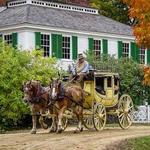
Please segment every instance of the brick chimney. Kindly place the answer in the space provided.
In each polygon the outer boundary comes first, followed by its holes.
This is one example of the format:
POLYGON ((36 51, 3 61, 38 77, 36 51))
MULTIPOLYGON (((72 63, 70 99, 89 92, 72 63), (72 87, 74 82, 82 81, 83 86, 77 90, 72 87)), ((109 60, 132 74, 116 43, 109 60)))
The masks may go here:
POLYGON ((2 6, 6 6, 7 0, 0 0, 0 8, 2 6))
POLYGON ((89 6, 89 0, 66 0, 66 3, 71 4, 73 4, 81 6, 87 6, 85 7, 89 6))

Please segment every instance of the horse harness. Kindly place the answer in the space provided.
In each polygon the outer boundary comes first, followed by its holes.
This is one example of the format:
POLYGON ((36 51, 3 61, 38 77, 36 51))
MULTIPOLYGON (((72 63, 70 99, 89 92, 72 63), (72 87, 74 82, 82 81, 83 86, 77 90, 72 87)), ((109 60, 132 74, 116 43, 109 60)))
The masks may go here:
POLYGON ((39 83, 37 90, 37 91, 34 97, 32 97, 32 101, 31 99, 30 103, 38 103, 36 104, 41 103, 41 99, 42 100, 46 101, 47 100, 43 97, 42 96, 47 93, 50 89, 48 91, 46 90, 45 92, 45 88, 43 88, 39 83))

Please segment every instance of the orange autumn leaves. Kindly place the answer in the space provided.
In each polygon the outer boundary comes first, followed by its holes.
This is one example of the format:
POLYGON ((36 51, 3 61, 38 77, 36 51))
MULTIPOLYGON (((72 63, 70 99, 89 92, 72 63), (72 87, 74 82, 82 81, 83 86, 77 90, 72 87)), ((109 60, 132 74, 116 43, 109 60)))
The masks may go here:
POLYGON ((137 23, 133 28, 133 32, 136 37, 136 40, 139 46, 142 46, 140 45, 147 47, 145 48, 150 48, 150 0, 122 0, 129 5, 130 9, 130 10, 129 14, 131 18, 135 18, 137 19, 137 23))
POLYGON ((144 67, 144 79, 143 84, 149 86, 150 86, 150 67, 146 66, 148 67, 144 67))
MULTIPOLYGON (((129 10, 129 14, 131 18, 135 18, 137 21, 136 25, 133 26, 133 32, 136 38, 136 41, 139 46, 143 46, 148 49, 150 49, 150 0, 122 0, 126 3, 127 3, 130 8, 129 10)), ((143 84, 146 85, 150 86, 150 67, 146 66, 148 67, 144 67, 144 79, 143 84)))

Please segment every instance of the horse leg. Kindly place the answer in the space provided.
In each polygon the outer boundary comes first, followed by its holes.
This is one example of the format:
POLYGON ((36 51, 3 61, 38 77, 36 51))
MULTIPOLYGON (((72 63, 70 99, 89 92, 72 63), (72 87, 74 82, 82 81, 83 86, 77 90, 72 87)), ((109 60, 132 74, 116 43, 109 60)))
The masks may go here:
POLYGON ((36 129, 37 131, 36 127, 37 121, 36 111, 34 105, 31 105, 30 108, 31 113, 32 117, 32 129, 30 133, 32 134, 36 134, 36 129))
POLYGON ((48 125, 44 123, 44 117, 41 115, 45 113, 45 111, 41 109, 40 112, 39 122, 42 128, 44 129, 48 129, 48 125))
POLYGON ((50 114, 48 115, 50 115, 52 119, 52 123, 51 127, 49 131, 49 133, 52 133, 57 131, 57 127, 56 118, 57 117, 56 113, 54 109, 50 109, 49 112, 50 114))
POLYGON ((57 131, 57 127, 56 118, 55 116, 52 116, 52 122, 51 129, 50 127, 49 133, 52 133, 57 131))
POLYGON ((30 133, 32 134, 36 134, 36 124, 37 118, 36 114, 32 114, 32 129, 30 133))
POLYGON ((63 114, 66 108, 66 106, 63 106, 59 111, 58 116, 58 120, 57 133, 61 133, 63 130, 62 126, 62 122, 63 114))
POLYGON ((76 106, 75 113, 77 117, 78 121, 78 125, 75 131, 73 132, 76 133, 84 131, 83 130, 82 122, 83 118, 83 108, 80 106, 76 106))

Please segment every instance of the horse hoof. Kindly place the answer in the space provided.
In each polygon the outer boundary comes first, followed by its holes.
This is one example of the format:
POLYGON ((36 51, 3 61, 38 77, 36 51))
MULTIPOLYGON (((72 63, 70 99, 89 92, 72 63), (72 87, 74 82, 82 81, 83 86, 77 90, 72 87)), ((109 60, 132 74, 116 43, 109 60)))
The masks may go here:
POLYGON ((77 128, 74 132, 75 133, 79 133, 83 131, 83 126, 81 129, 77 128))
POLYGON ((36 132, 37 131, 33 130, 29 133, 34 134, 36 134, 36 132))
POLYGON ((76 135, 76 133, 80 133, 80 130, 76 129, 74 132, 76 135))
POLYGON ((49 133, 55 133, 57 131, 55 129, 51 129, 50 131, 49 129, 49 133))
POLYGON ((64 130, 61 129, 57 130, 58 135, 59 134, 63 132, 62 131, 64 130))

